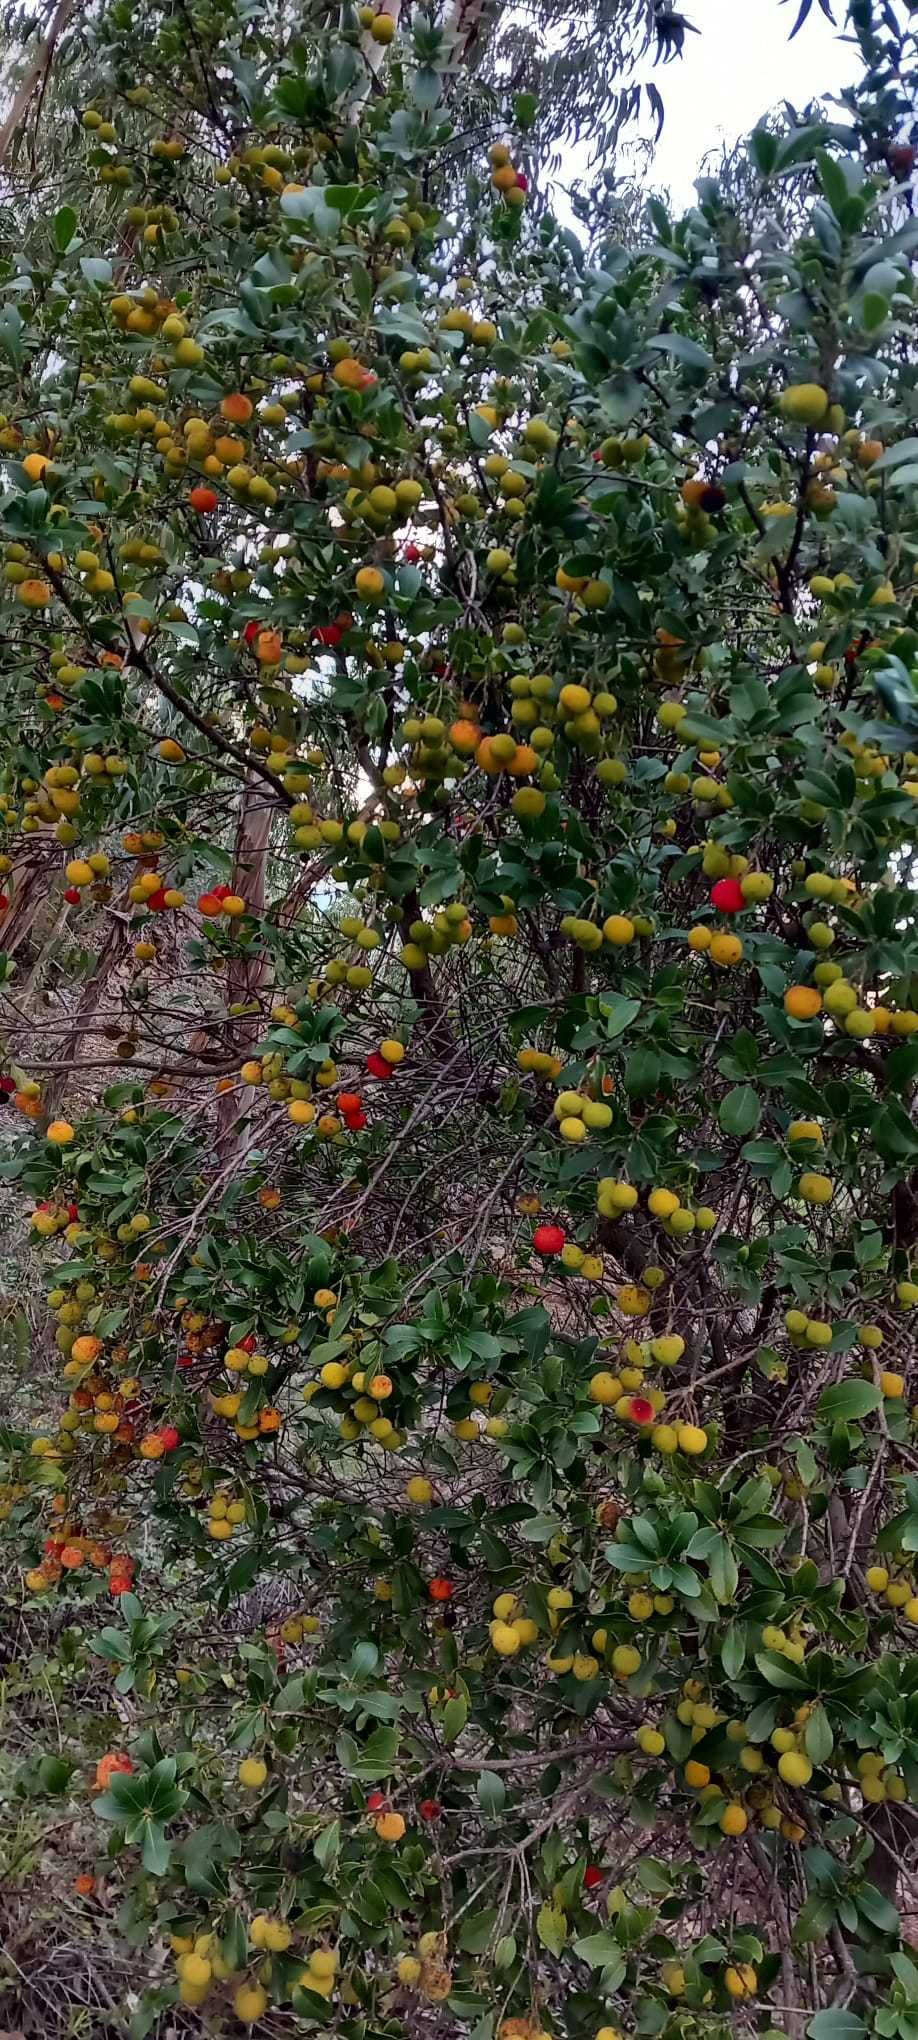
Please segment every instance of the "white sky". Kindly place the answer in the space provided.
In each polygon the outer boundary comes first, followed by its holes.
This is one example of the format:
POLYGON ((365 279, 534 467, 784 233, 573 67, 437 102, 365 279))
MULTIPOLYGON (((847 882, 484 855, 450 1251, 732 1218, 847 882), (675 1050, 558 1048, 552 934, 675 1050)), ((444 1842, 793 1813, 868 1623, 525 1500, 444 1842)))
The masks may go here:
MULTIPOLYGON (((779 6, 778 0, 681 0, 682 9, 701 33, 686 36, 683 57, 643 74, 657 84, 664 102, 665 122, 649 174, 641 172, 650 187, 670 191, 677 212, 694 201, 693 185, 707 153, 748 133, 762 115, 786 99, 799 108, 818 95, 829 95, 856 77, 860 60, 855 46, 841 40, 814 0, 809 18, 792 43, 787 41, 797 13, 797 0, 779 6)), ((576 169, 568 156, 564 177, 586 173, 577 160, 576 169)), ((835 0, 833 12, 842 21, 846 0, 835 0)))
MULTIPOLYGON (((799 108, 814 96, 831 93, 857 76, 859 58, 855 45, 841 40, 814 0, 807 22, 791 44, 787 41, 797 13, 796 0, 780 6, 777 0, 682 0, 684 11, 702 33, 686 37, 683 58, 657 70, 656 79, 666 110, 664 129, 654 157, 653 182, 670 188, 675 202, 690 204, 702 154, 724 141, 729 144, 748 132, 763 114, 786 98, 799 108)), ((844 0, 832 7, 837 18, 844 16, 844 0)))

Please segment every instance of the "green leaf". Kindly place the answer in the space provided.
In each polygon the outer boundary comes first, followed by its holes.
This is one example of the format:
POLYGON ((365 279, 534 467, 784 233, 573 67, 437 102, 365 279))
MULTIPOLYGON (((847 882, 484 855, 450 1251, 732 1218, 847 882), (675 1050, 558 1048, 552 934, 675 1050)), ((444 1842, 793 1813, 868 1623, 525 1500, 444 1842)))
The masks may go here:
POLYGON ((233 1909, 225 1918, 220 1947, 221 1957, 232 1972, 241 1969, 245 1966, 248 1947, 248 1938, 245 1920, 239 1910, 233 1909))
POLYGON ((440 75, 432 66, 422 65, 415 70, 411 78, 410 91, 415 103, 423 112, 432 112, 440 101, 442 90, 442 81, 440 75))
POLYGON ((468 1716, 468 1702, 464 1695, 457 1695, 449 1700, 444 1708, 443 1719, 443 1740, 448 1745, 454 1743, 465 1727, 468 1716))
POLYGON ((58 252, 65 252, 73 238, 77 223, 77 216, 72 207, 65 205, 60 208, 56 214, 53 223, 53 235, 55 247, 58 252))
POLYGON ((477 1782, 477 1798, 482 1811, 488 1815, 495 1816, 502 1811, 506 1801, 506 1789, 503 1779, 499 1774, 485 1770, 481 1774, 477 1782))
POLYGON ((321 1868, 326 1872, 336 1859, 340 1848, 341 1836, 340 1822, 335 1820, 323 1829, 313 1842, 313 1855, 321 1868))
POLYGON ((107 258, 101 257, 85 256, 80 258, 80 269, 86 281, 100 287, 110 284, 112 279, 112 264, 107 258))
POLYGON ((745 1661, 746 1651, 745 1640, 741 1631, 736 1623, 731 1623, 725 1632, 721 1646, 721 1661, 725 1675, 729 1680, 737 1679, 745 1661))
POLYGON ((738 1569, 732 1548, 727 1538, 720 1536, 708 1554, 708 1565, 712 1590, 719 1603, 731 1602, 735 1596, 738 1583, 738 1569))
POLYGON ((566 1915, 557 1908, 546 1903, 542 1905, 536 1917, 536 1932, 541 1945, 557 1957, 561 1955, 567 1939, 568 1925, 566 1915))
POLYGON ((68 1758, 58 1755, 47 1755, 41 1759, 38 1768, 38 1781, 42 1791, 54 1796, 64 1793, 73 1773, 74 1765, 68 1758))
POLYGON ((163 1876, 169 1868, 172 1850, 161 1825, 151 1820, 146 1820, 143 1824, 142 1832, 143 1836, 141 1860, 144 1868, 153 1876, 163 1876))
POLYGON ((759 1125, 761 1114, 760 1101, 754 1088, 748 1084, 737 1086, 727 1093, 720 1103, 718 1114, 718 1120, 723 1132, 734 1137, 741 1137, 751 1134, 759 1125))
POLYGON ((832 2008, 816 2014, 811 2020, 806 2030, 809 2040, 861 2040, 868 2030, 864 2022, 853 2012, 839 2008, 832 2008))
POLYGON ((872 465, 870 473, 875 474, 901 466, 904 462, 918 460, 918 437, 910 437, 899 441, 886 449, 872 465))
POLYGON ((605 1024, 605 1037, 607 1041, 614 1040, 624 1033, 641 1011, 641 1001, 616 995, 603 995, 600 1001, 599 1010, 605 1024))
POLYGON ((875 1383, 853 1378, 824 1389, 816 1405, 816 1416, 827 1422, 857 1421, 876 1410, 882 1402, 882 1392, 875 1383))
POLYGON ((697 342, 680 333, 669 333, 652 336, 647 343, 647 351, 666 354, 686 366, 708 373, 713 372, 714 364, 711 354, 697 342))
POLYGON ((825 1764, 831 1756, 834 1745, 834 1736, 824 1706, 817 1704, 813 1708, 806 1724, 804 1738, 804 1746, 806 1754, 814 1764, 821 1765, 825 1764))
POLYGON ((755 1662, 766 1681, 778 1690, 795 1691, 806 1691, 808 1686, 807 1678, 800 1669, 771 1653, 756 1653, 755 1662))
POLYGON ((235 1861, 241 1853, 241 1839, 236 1831, 219 1823, 206 1823, 186 1837, 177 1852, 183 1864, 186 1886, 200 1896, 208 1898, 224 1895, 228 1883, 222 1866, 235 1861))
POLYGON ((466 1916, 459 1933, 458 1945, 465 1953, 480 1954, 487 1948, 498 1917, 497 1907, 492 1907, 466 1916))
POLYGON ((749 152, 760 175, 765 179, 769 176, 775 165, 778 152, 778 137, 767 128, 759 126, 752 131, 748 139, 749 152))
POLYGON ((898 1934, 900 1927, 900 1915, 895 1906, 872 1883, 863 1883, 857 1893, 856 1900, 858 1911, 862 1914, 880 1931, 887 1934, 898 1934))
POLYGON ((626 1063, 624 1074, 625 1089, 630 1097, 641 1098, 648 1097, 658 1088, 661 1072, 660 1061, 656 1051, 648 1047, 642 1047, 632 1052, 626 1063))
MULTIPOLYGON (((625 1973, 625 1963, 620 1943, 611 1931, 600 1931, 577 1939, 573 1944, 573 1954, 593 1968, 606 1968, 621 1964, 621 1980, 625 1973)), ((611 1988, 617 1987, 614 1983, 611 1988)))

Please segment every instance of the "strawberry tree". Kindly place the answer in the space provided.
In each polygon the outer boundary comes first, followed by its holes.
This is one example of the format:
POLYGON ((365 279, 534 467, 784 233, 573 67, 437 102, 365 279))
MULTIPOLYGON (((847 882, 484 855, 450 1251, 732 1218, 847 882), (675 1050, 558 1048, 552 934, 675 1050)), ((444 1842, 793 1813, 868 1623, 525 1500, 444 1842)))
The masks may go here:
POLYGON ((730 2027, 838 2040, 915 2031, 918 1971, 909 1952, 918 1793, 918 1443, 912 1406, 918 1285, 918 923, 912 864, 918 778, 915 258, 910 120, 916 38, 891 7, 851 0, 863 77, 829 115, 758 127, 731 179, 704 178, 682 219, 653 200, 642 235, 618 245, 600 209, 588 256, 520 169, 527 131, 456 128, 450 28, 391 0, 324 26, 226 0, 113 2, 81 27, 93 75, 51 179, 17 161, 20 230, 0 277, 2 622, 2 1173, 41 1312, 2 1432, 13 1763, 7 1803, 69 1857, 60 1921, 19 1924, 8 2021, 35 2022, 78 1937, 93 2031, 472 2035, 474 2040, 715 2040, 730 2027))

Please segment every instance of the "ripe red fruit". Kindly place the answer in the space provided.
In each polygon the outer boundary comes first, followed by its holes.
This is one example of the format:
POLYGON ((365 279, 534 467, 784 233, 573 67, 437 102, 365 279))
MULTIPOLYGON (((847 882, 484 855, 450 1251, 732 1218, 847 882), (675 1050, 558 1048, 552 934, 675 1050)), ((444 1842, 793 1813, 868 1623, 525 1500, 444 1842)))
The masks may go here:
POLYGON ((376 1812, 382 1810, 387 1803, 385 1794, 379 1789, 376 1789, 367 1796, 366 1804, 368 1812, 376 1812))
POLYGON ((231 895, 232 889, 230 885, 223 883, 212 888, 213 896, 221 903, 231 895))
POLYGON ((74 1202, 67 1205, 67 1213, 68 1219, 72 1222, 77 1220, 79 1215, 78 1207, 74 1202))
POLYGON ((198 903, 199 912, 206 918, 216 917, 220 913, 221 903, 215 892, 206 892, 199 896, 198 903))
POLYGON ((418 1810, 421 1818, 427 1821, 432 1821, 438 1818, 442 1812, 442 1805, 437 1799, 427 1798, 420 1802, 418 1810))
POLYGON ((528 179, 523 172, 518 172, 516 178, 516 183, 517 187, 525 192, 529 187, 528 179))
POLYGON ((8 1096, 14 1095, 17 1087, 15 1079, 8 1075, 0 1076, 0 1094, 8 1096))
POLYGON ((173 1426, 165 1426, 160 1429, 159 1436, 165 1452, 169 1452, 177 1448, 180 1442, 180 1435, 178 1429, 173 1426))
POLYGON ((188 1369, 193 1367, 195 1363, 195 1356, 190 1353, 186 1352, 179 1355, 177 1360, 177 1364, 180 1369, 188 1369))
POLYGON ((653 1404, 648 1398, 641 1396, 633 1396, 629 1399, 628 1408, 628 1415, 633 1422, 642 1426, 653 1422, 656 1413, 653 1404))
POLYGON ((336 623, 315 627, 311 634, 314 640, 325 647, 334 648, 339 644, 344 633, 342 627, 336 623))
POLYGON ((251 645, 255 638, 263 627, 259 620, 254 619, 245 625, 243 633, 244 640, 247 645, 251 645))
POLYGON ((64 897, 68 905, 79 905, 81 898, 81 893, 78 887, 70 887, 65 890, 64 897))
POLYGON ((255 1352, 257 1343, 255 1334, 251 1333, 238 1342, 241 1349, 249 1354, 255 1352))
POLYGON ((603 1873, 599 1867, 594 1865, 588 1865, 585 1869, 583 1876, 584 1887, 589 1890, 594 1890, 603 1883, 603 1873))
POLYGON ((404 547, 403 557, 406 563, 415 564, 419 562, 421 558, 421 553, 419 547, 411 541, 404 547))
POLYGON ((349 1130, 354 1131, 359 1131, 364 1129, 368 1123, 366 1114, 362 1111, 355 1112, 344 1115, 346 1125, 349 1130))
POLYGON ((215 490, 203 485, 197 485, 190 492, 188 500, 193 509, 202 514, 211 512, 217 508, 218 498, 215 490))
POLYGON ((360 1111, 362 1102, 359 1093, 346 1091, 340 1093, 338 1097, 338 1105, 341 1112, 346 1116, 360 1111))
POLYGON ((566 1236, 562 1228, 556 1225, 542 1224, 535 1229, 532 1242, 535 1251, 544 1257, 552 1257, 561 1253, 565 1244, 566 1236))
POLYGON ((146 902, 147 907, 150 911, 159 912, 164 911, 167 905, 164 888, 160 887, 156 892, 149 896, 146 902))
POLYGON ((366 1068, 373 1077, 381 1081, 388 1081, 394 1073, 393 1067, 389 1065, 377 1051, 373 1051, 366 1057, 366 1068))
POLYGON ((910 175, 915 165, 916 155, 915 149, 905 142, 891 145, 886 157, 887 165, 898 182, 904 182, 910 175))
POLYGON ((431 1599, 437 1602, 446 1602, 451 1599, 454 1591, 452 1584, 446 1577, 438 1576, 429 1582, 428 1591, 431 1599))
POLYGON ((710 896, 712 903, 719 912, 726 914, 732 914, 742 911, 746 904, 739 880, 735 878, 722 878, 713 885, 710 896))

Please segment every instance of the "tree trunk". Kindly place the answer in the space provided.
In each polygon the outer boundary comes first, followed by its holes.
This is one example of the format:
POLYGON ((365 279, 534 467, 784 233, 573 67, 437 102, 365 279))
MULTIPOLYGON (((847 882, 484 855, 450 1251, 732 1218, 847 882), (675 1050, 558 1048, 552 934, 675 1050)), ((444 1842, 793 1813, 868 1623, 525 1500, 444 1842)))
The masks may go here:
POLYGON ((0 165, 4 164, 27 113, 35 92, 42 88, 49 72, 56 43, 76 10, 77 0, 58 0, 46 37, 18 89, 9 112, 0 129, 0 165))

